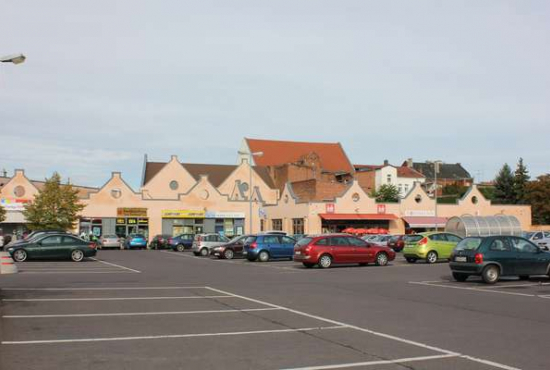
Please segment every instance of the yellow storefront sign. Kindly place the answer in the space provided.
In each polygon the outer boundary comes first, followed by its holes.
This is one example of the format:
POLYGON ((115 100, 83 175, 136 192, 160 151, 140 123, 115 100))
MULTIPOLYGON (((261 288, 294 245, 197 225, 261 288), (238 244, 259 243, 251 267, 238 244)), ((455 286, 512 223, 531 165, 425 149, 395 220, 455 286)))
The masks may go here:
POLYGON ((117 217, 147 217, 147 208, 117 208, 117 217))
POLYGON ((162 213, 162 218, 205 218, 205 211, 201 210, 163 210, 162 213))

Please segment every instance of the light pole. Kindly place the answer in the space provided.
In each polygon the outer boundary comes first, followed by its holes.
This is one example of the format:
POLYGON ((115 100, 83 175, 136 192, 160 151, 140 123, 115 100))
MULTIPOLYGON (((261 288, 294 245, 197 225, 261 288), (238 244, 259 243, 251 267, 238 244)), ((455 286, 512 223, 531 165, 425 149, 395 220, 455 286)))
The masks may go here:
POLYGON ((26 58, 23 54, 14 54, 16 55, 11 55, 5 56, 0 58, 0 62, 7 63, 20 64, 24 62, 26 58))
POLYGON ((435 204, 434 208, 435 224, 435 229, 437 232, 438 228, 438 222, 437 201, 438 197, 437 192, 437 176, 439 169, 439 165, 443 163, 441 160, 436 160, 432 161, 428 161, 425 163, 429 164, 433 164, 434 168, 434 194, 435 204))
POLYGON ((238 154, 243 155, 248 155, 249 159, 248 161, 249 167, 249 202, 249 231, 250 235, 252 233, 253 217, 252 202, 253 204, 252 197, 253 193, 252 180, 252 161, 254 156, 258 156, 259 157, 263 156, 264 153, 260 151, 261 152, 250 152, 252 151, 245 152, 239 151, 238 154))

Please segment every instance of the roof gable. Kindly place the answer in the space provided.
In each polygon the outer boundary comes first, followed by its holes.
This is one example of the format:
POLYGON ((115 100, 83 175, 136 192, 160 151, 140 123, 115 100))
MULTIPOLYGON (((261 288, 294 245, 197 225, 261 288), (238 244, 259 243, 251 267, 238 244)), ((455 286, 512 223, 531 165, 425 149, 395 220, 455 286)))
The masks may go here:
MULTIPOLYGON (((460 163, 452 164, 447 163, 443 163, 439 165, 439 170, 437 176, 442 179, 453 179, 458 180, 467 179, 471 179, 471 176, 467 170, 463 168, 460 163)), ((413 169, 419 172, 425 176, 425 177, 430 179, 434 178, 434 165, 422 162, 413 162, 413 169)))

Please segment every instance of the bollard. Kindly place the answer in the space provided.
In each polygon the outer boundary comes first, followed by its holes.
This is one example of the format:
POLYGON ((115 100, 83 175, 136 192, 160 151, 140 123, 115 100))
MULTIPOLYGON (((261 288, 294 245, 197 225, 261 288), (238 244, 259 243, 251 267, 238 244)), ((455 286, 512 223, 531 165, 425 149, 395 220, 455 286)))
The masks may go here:
POLYGON ((18 269, 14 261, 8 252, 0 252, 0 274, 10 274, 17 273, 18 269))

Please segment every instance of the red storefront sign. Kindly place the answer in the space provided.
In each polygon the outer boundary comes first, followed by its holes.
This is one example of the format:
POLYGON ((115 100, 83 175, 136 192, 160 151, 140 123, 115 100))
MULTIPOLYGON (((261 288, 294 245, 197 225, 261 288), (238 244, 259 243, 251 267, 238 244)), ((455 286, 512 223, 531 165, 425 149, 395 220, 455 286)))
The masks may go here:
POLYGON ((329 214, 334 214, 335 212, 335 204, 333 203, 327 203, 326 206, 326 213, 329 214))
POLYGON ((378 204, 377 207, 377 213, 381 214, 385 214, 386 212, 386 205, 384 204, 378 204))

